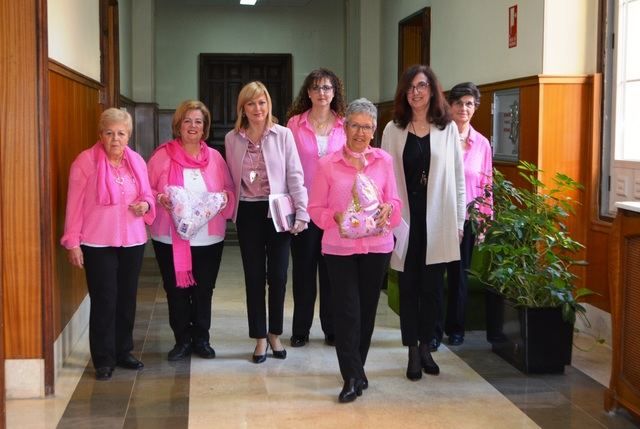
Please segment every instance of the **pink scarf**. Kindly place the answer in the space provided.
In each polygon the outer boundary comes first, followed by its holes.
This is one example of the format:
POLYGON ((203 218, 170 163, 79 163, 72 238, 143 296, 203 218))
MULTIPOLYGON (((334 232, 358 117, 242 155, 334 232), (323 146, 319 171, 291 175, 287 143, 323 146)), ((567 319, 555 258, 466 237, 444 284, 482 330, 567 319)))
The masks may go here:
POLYGON ((373 148, 369 145, 361 152, 355 152, 350 149, 346 143, 343 147, 344 149, 344 153, 354 158, 355 159, 361 159, 363 163, 363 168, 367 166, 368 164, 367 158, 366 156, 371 153, 373 153, 373 148))
MULTIPOLYGON (((115 205, 120 203, 121 196, 121 192, 115 178, 102 142, 98 141, 92 148, 96 160, 97 172, 97 190, 98 204, 103 205, 115 205)), ((144 161, 139 157, 133 156, 134 151, 128 147, 125 147, 123 158, 123 163, 127 164, 134 177, 139 195, 142 191, 141 186, 144 181, 149 180, 146 177, 144 161)))
MULTIPOLYGON (((168 177, 168 185, 180 186, 184 186, 184 177, 183 172, 184 168, 197 169, 203 169, 209 164, 209 151, 204 141, 200 141, 200 150, 198 159, 193 158, 185 152, 183 147, 177 138, 163 145, 167 153, 171 160, 170 163, 168 177)), ((192 285, 196 284, 192 271, 192 262, 190 246, 190 242, 181 238, 173 225, 171 232, 174 267, 177 287, 182 288, 186 288, 192 285)), ((211 180, 206 174, 202 174, 207 188, 211 193, 213 190, 211 180)))

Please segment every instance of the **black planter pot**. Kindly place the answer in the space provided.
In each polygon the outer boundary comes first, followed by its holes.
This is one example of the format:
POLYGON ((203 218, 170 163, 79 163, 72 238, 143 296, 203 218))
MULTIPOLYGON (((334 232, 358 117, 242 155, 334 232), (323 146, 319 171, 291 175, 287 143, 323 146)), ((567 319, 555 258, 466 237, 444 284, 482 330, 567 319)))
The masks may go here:
POLYGON ((563 320, 560 307, 546 308, 528 308, 516 307, 514 303, 493 292, 488 291, 486 296, 487 314, 487 339, 492 345, 492 351, 520 370, 526 373, 563 373, 565 365, 569 365, 571 361, 573 334, 573 325, 563 320))

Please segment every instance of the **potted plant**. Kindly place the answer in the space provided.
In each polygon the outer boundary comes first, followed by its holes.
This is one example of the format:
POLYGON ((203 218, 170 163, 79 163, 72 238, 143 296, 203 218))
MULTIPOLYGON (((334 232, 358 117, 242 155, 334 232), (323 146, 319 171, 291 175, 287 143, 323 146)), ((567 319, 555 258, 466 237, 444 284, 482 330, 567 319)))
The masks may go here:
POLYGON ((585 316, 585 308, 577 301, 592 292, 585 288, 575 289, 574 281, 576 276, 570 269, 576 263, 575 254, 584 246, 569 236, 564 220, 573 212, 574 201, 569 192, 582 188, 580 184, 564 174, 556 173, 553 179, 554 185, 549 187, 539 179, 541 171, 533 164, 521 161, 518 167, 519 174, 527 183, 527 187, 517 187, 498 171, 494 169, 493 184, 469 206, 469 218, 474 222, 479 239, 478 248, 485 261, 484 269, 471 272, 490 290, 487 296, 487 338, 492 344, 492 350, 526 373, 544 373, 563 372, 565 365, 570 364, 574 322, 577 315, 585 316), (493 205, 493 216, 480 208, 493 205))

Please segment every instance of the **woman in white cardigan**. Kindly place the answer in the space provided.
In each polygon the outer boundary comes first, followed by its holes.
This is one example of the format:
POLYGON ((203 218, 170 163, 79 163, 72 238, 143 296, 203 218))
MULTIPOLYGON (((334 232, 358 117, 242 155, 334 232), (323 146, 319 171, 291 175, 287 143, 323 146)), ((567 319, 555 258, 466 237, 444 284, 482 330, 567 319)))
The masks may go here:
POLYGON ((391 267, 399 272, 400 312, 402 342, 408 349, 409 358, 406 376, 411 380, 419 380, 423 372, 437 376, 440 370, 431 355, 430 343, 435 334, 439 297, 442 293, 445 263, 459 259, 459 243, 462 236, 465 217, 465 186, 462 154, 458 143, 459 137, 456 125, 451 120, 448 105, 436 76, 427 65, 415 65, 406 70, 398 83, 394 103, 394 118, 385 127, 382 139, 382 147, 394 158, 394 168, 399 195, 403 202, 402 217, 409 232, 407 240, 398 239, 391 261, 391 267))

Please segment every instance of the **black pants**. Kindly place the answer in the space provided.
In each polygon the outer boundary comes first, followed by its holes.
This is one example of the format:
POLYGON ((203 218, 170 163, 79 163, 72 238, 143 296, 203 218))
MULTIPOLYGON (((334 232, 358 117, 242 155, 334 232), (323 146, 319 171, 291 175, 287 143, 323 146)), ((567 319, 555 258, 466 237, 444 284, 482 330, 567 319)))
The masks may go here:
POLYGON ((440 302, 443 288, 445 264, 434 264, 426 265, 426 246, 427 242, 426 229, 426 197, 424 193, 409 193, 409 205, 411 220, 408 248, 405 259, 404 271, 399 273, 399 300, 402 343, 406 346, 416 346, 419 342, 428 343, 434 335, 436 324, 439 319, 438 302, 440 302))
POLYGON ((276 233, 272 218, 267 218, 268 208, 268 201, 252 202, 240 201, 237 216, 236 223, 245 279, 249 333, 250 338, 266 338, 267 332, 277 335, 282 334, 284 306, 291 236, 289 232, 276 233), (267 328, 267 314, 265 302, 265 283, 268 284, 268 331, 267 328))
POLYGON ((325 255, 330 281, 333 286, 332 293, 332 306, 335 331, 335 344, 341 375, 345 381, 351 378, 365 378, 364 367, 368 353, 374 328, 377 307, 383 279, 389 265, 390 253, 370 253, 345 256, 325 255))
POLYGON ((447 285, 448 285, 446 318, 444 326, 444 330, 447 335, 464 335, 465 331, 465 315, 468 292, 468 270, 471 263, 475 239, 470 222, 467 220, 464 226, 464 232, 462 241, 460 245, 460 260, 448 263, 446 267, 447 271, 447 285))
POLYGON ((138 281, 144 253, 144 245, 129 247, 93 247, 81 245, 83 254, 85 272, 91 304, 89 329, 90 343, 90 350, 94 367, 114 367, 118 359, 123 358, 133 350, 133 341, 132 334, 135 318, 138 281))
POLYGON ((331 293, 326 263, 321 253, 321 243, 323 231, 310 221, 307 229, 292 238, 291 246, 294 307, 292 329, 292 334, 300 336, 308 335, 312 324, 317 291, 316 272, 319 281, 320 297, 320 320, 322 329, 326 336, 334 334, 331 310, 330 292, 331 293))
POLYGON ((174 334, 176 344, 200 344, 209 343, 210 339, 212 296, 219 270, 223 250, 224 242, 206 246, 191 246, 192 266, 192 271, 196 284, 186 288, 178 288, 176 284, 172 245, 170 245, 153 240, 153 244, 156 257, 163 280, 163 285, 166 293, 168 305, 170 326, 174 334))

